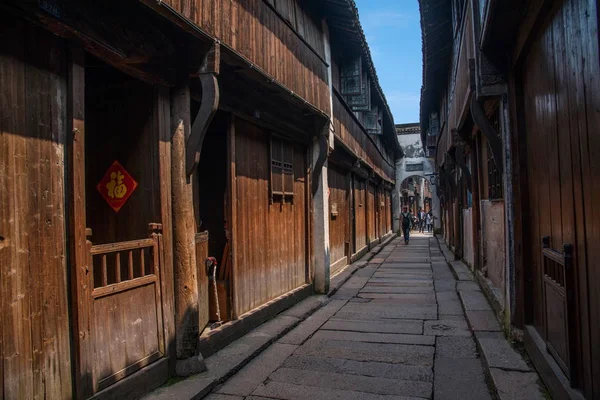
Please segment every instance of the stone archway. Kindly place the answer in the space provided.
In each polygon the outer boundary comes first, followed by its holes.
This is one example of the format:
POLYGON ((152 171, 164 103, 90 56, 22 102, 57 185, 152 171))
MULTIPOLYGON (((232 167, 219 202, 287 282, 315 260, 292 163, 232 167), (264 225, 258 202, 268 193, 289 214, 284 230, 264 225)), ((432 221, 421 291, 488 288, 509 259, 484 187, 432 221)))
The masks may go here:
POLYGON ((393 205, 394 225, 393 227, 395 231, 399 230, 399 215, 401 211, 401 187, 404 180, 411 177, 419 177, 428 180, 431 185, 432 196, 431 197, 431 205, 434 217, 436 218, 434 224, 434 229, 440 227, 440 201, 436 194, 436 180, 431 178, 436 175, 434 160, 424 157, 417 158, 404 158, 398 161, 396 165, 396 185, 393 192, 393 205))

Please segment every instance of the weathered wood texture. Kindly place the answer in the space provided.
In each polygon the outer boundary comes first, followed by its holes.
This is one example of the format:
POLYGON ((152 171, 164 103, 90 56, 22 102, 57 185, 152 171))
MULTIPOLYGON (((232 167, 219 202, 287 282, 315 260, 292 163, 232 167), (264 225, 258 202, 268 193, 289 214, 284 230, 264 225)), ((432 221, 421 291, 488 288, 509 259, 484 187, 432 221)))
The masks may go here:
POLYGON ((334 90, 333 101, 334 126, 336 138, 356 157, 360 158, 381 177, 390 181, 395 181, 395 170, 394 157, 391 151, 386 150, 386 146, 381 143, 379 148, 376 142, 363 128, 349 108, 346 105, 340 94, 334 90))
POLYGON ((470 80, 471 74, 469 68, 469 60, 474 57, 474 45, 472 23, 473 25, 471 7, 467 7, 463 30, 459 38, 460 42, 455 44, 458 46, 458 53, 454 53, 453 57, 458 57, 458 61, 451 84, 448 115, 448 124, 450 130, 459 128, 462 124, 469 108, 469 102, 471 93, 470 80))
POLYGON ((65 152, 66 135, 67 54, 62 40, 30 24, 3 14, 0 21, 4 28, 0 32, 0 277, 0 382, 2 397, 6 399, 39 398, 68 399, 72 397, 71 374, 71 348, 70 343, 67 286, 65 204, 65 152))
POLYGON ((355 247, 354 252, 357 252, 364 248, 367 244, 367 215, 366 210, 367 208, 366 183, 355 178, 354 183, 354 207, 355 213, 354 217, 355 247))
POLYGON ((290 0, 287 8, 277 12, 265 2, 261 0, 166 0, 164 2, 209 34, 222 41, 224 45, 233 49, 276 80, 326 114, 330 111, 329 91, 327 83, 327 67, 318 54, 323 54, 324 42, 319 20, 313 20, 312 14, 305 10, 302 3, 290 0), (300 36, 304 36, 310 47, 305 44, 300 36))
POLYGON ((189 80, 183 73, 177 86, 171 90, 171 107, 172 159, 171 178, 172 188, 173 260, 175 284, 176 351, 178 360, 195 356, 197 338, 200 332, 198 308, 199 293, 196 258, 195 237, 197 226, 194 209, 194 182, 188 179, 188 170, 190 163, 187 159, 186 145, 191 135, 190 101, 189 80))
POLYGON ((566 0, 553 11, 528 50, 523 61, 523 73, 521 77, 523 106, 521 115, 526 143, 526 172, 528 184, 528 203, 524 205, 525 242, 528 248, 525 263, 530 268, 532 297, 532 322, 544 338, 546 324, 542 286, 543 280, 541 241, 542 236, 550 236, 550 247, 559 250, 566 243, 574 244, 574 263, 577 274, 578 328, 570 332, 570 340, 575 340, 580 349, 579 381, 575 384, 582 389, 588 399, 600 398, 600 296, 600 271, 597 260, 600 256, 599 238, 600 215, 597 209, 600 202, 600 161, 596 155, 600 153, 600 142, 597 130, 600 125, 600 94, 593 88, 598 86, 599 75, 597 2, 593 1, 566 0))
POLYGON ((259 127, 239 119, 235 119, 235 139, 233 155, 235 162, 235 175, 233 184, 236 195, 233 199, 232 242, 235 246, 233 255, 234 311, 238 316, 300 286, 305 283, 307 263, 306 254, 306 225, 307 211, 306 196, 307 184, 305 158, 305 149, 294 147, 293 169, 294 173, 294 189, 293 202, 288 196, 283 204, 280 199, 270 204, 269 185, 270 156, 269 151, 269 135, 259 127))
POLYGON ((164 331, 164 336, 166 344, 166 352, 169 357, 169 372, 174 373, 176 362, 175 323, 173 252, 172 225, 171 160, 171 139, 170 96, 168 88, 160 87, 156 89, 155 109, 158 126, 158 158, 160 182, 160 212, 161 216, 163 241, 161 271, 161 287, 163 307, 164 331))
POLYGON ((350 208, 349 195, 350 185, 349 174, 333 168, 329 166, 328 171, 329 199, 329 207, 330 211, 329 222, 330 252, 331 265, 336 267, 336 271, 331 271, 332 275, 348 263, 342 260, 347 260, 346 247, 350 241, 349 232, 350 208))
POLYGON ((367 192, 367 233, 369 244, 375 240, 378 236, 376 230, 376 217, 377 217, 375 189, 373 185, 369 182, 367 192))

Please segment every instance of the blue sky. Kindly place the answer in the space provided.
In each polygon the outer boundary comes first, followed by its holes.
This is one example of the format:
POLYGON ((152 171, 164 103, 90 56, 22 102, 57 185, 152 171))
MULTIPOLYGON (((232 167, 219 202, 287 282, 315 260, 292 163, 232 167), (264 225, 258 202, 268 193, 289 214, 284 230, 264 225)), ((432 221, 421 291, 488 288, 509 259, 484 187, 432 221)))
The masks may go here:
POLYGON ((375 65, 380 84, 384 92, 396 123, 419 122, 419 104, 422 79, 422 66, 420 16, 417 0, 355 0, 359 10, 360 20, 368 42, 375 65))

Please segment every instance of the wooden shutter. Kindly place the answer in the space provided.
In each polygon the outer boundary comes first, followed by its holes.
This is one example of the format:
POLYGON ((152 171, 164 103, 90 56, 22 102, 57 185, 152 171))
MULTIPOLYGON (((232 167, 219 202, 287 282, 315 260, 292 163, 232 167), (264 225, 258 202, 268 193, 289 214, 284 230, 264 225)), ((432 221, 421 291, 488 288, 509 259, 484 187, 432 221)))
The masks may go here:
POLYGON ((294 152, 293 148, 291 144, 286 142, 282 142, 283 162, 283 194, 286 196, 294 196, 294 175, 293 162, 294 152))
POLYGON ((363 124, 368 133, 374 135, 382 135, 382 129, 381 120, 383 115, 381 110, 375 105, 372 110, 367 112, 363 112, 363 124))
POLYGON ((283 160, 282 147, 281 140, 275 137, 271 137, 271 198, 274 195, 283 195, 283 182, 282 178, 283 166, 283 160))
POLYGON ((290 143, 272 135, 270 144, 271 150, 271 180, 270 178, 271 202, 276 197, 281 197, 283 201, 285 196, 294 196, 294 168, 293 163, 294 151, 293 147, 290 143))
POLYGON ((360 95, 362 88, 362 62, 360 56, 355 59, 350 61, 345 62, 342 66, 341 71, 341 95, 360 95))
POLYGON ((363 75, 361 85, 361 91, 359 95, 353 96, 346 96, 346 101, 353 111, 371 111, 371 99, 370 80, 366 72, 363 75))

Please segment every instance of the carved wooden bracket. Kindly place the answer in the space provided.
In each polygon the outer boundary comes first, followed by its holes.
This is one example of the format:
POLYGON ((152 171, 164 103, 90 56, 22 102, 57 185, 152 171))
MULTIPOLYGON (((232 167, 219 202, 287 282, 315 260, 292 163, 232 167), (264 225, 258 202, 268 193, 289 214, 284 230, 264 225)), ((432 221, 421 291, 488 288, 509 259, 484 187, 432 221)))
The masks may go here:
POLYGON ((199 162, 202 147, 205 136, 209 126, 218 108, 220 95, 217 77, 220 70, 220 43, 214 43, 204 58, 201 66, 198 72, 198 78, 200 81, 202 89, 202 98, 199 110, 192 126, 190 135, 187 141, 186 148, 186 168, 187 176, 191 176, 199 162))
POLYGON ((319 146, 319 154, 314 167, 312 177, 312 193, 314 197, 318 189, 319 185, 320 178, 322 171, 324 165, 327 159, 329 151, 329 143, 328 145, 329 131, 330 124, 328 121, 322 129, 320 134, 318 138, 319 146))
POLYGON ((488 140, 496 167, 500 173, 503 173, 502 150, 502 141, 498 134, 488 119, 483 108, 480 104, 473 95, 471 102, 471 113, 474 121, 479 127, 488 140))

